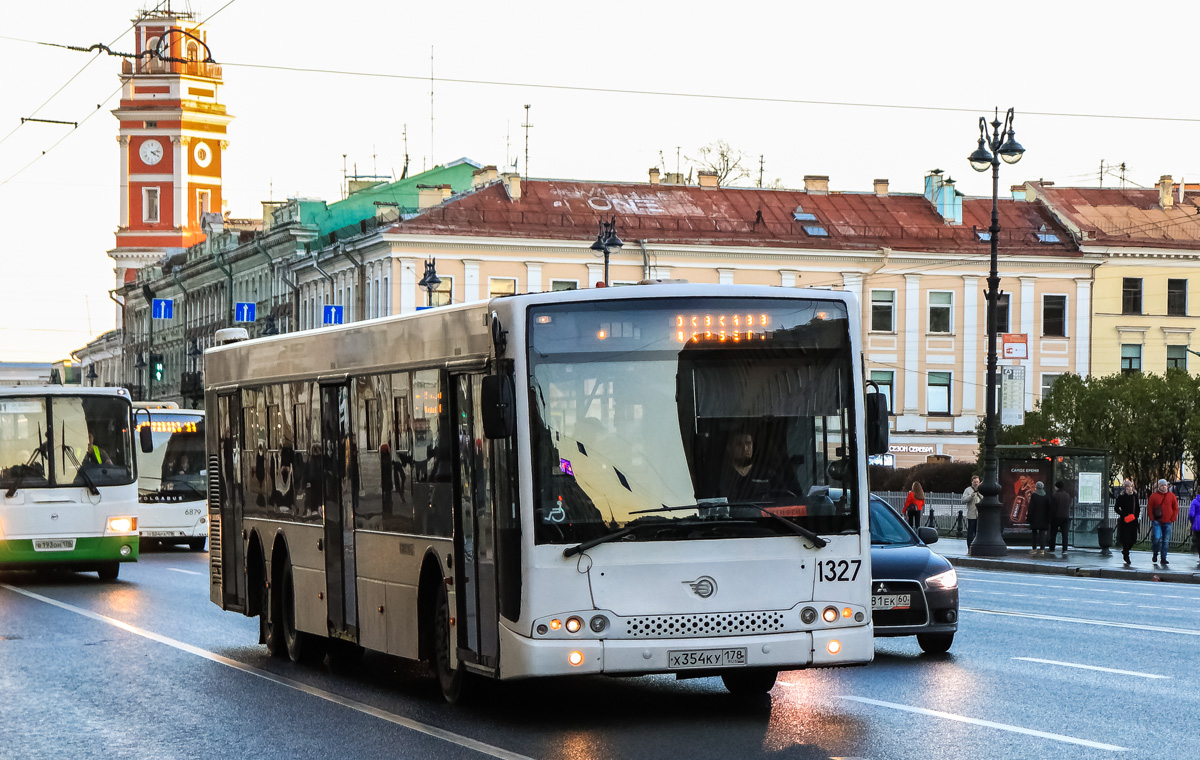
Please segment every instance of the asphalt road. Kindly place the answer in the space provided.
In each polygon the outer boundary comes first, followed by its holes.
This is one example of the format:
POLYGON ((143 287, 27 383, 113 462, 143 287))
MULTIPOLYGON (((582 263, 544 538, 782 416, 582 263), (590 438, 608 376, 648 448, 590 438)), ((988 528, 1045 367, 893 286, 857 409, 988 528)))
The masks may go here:
POLYGON ((420 669, 386 656, 370 654, 348 670, 296 665, 268 657, 257 641, 257 621, 221 611, 207 600, 206 555, 171 549, 143 554, 140 563, 123 566, 120 582, 105 585, 92 574, 0 574, 0 758, 435 758, 522 757, 570 760, 593 758, 1000 758, 1195 757, 1200 698, 1193 653, 1200 644, 1200 586, 961 570, 961 630, 949 655, 924 656, 913 639, 878 639, 874 664, 864 668, 786 672, 768 699, 746 700, 729 696, 717 679, 678 681, 666 676, 624 679, 592 678, 490 685, 473 704, 447 707, 420 669))

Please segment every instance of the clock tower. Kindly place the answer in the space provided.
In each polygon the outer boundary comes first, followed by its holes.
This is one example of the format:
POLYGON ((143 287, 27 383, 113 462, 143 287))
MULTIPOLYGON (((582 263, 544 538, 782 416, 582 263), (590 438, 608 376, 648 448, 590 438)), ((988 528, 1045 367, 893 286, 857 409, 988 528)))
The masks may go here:
POLYGON ((142 11, 134 21, 134 48, 139 57, 123 61, 121 76, 123 88, 119 107, 112 112, 119 121, 121 191, 116 246, 107 253, 114 259, 118 287, 134 279, 136 270, 205 239, 200 224, 203 213, 222 211, 221 169, 226 142, 226 128, 232 119, 218 100, 218 89, 222 82, 221 67, 212 62, 205 33, 191 12, 173 11, 167 2, 152 10, 142 11))

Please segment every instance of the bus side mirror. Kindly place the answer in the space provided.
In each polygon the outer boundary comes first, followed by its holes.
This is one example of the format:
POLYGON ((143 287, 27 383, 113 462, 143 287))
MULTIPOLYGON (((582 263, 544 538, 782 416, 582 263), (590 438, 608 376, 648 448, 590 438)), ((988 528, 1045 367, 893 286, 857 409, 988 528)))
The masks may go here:
POLYGON ((153 450, 153 441, 152 432, 149 424, 144 424, 139 429, 139 436, 140 446, 143 453, 151 453, 153 450))
POLYGON ((490 375, 482 378, 481 397, 481 406, 485 436, 490 439, 503 439, 511 437, 515 432, 515 393, 511 377, 507 375, 490 375))
POLYGON ((888 453, 889 419, 887 399, 883 393, 866 393, 866 446, 868 455, 883 454, 888 453))

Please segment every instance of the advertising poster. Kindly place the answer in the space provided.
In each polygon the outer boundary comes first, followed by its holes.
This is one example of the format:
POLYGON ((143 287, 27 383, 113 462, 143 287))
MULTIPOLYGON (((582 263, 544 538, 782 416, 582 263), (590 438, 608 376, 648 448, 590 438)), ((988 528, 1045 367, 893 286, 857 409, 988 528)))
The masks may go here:
POLYGON ((1047 494, 1052 493, 1052 463, 1048 461, 1014 461, 1002 460, 1000 464, 999 479, 1001 490, 1000 498, 1003 506, 1003 528, 1028 528, 1028 510, 1029 500, 1035 490, 1036 483, 1040 481, 1044 484, 1047 494))

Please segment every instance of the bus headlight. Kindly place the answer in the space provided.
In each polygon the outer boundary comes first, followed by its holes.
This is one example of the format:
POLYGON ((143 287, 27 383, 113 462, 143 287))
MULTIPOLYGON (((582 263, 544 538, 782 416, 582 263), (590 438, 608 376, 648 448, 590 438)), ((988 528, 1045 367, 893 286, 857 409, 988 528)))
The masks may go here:
POLYGON ((827 623, 835 623, 838 619, 839 613, 836 607, 829 606, 822 611, 822 618, 827 623))
POLYGON ((578 633, 583 626, 583 622, 581 618, 573 616, 566 620, 565 627, 569 633, 578 633))
POLYGON ((944 590, 957 588, 957 573, 952 567, 951 569, 930 577, 925 580, 925 584, 927 588, 944 590))
POLYGON ((137 517, 113 517, 108 520, 107 524, 109 532, 118 533, 127 533, 135 531, 137 527, 137 517))

